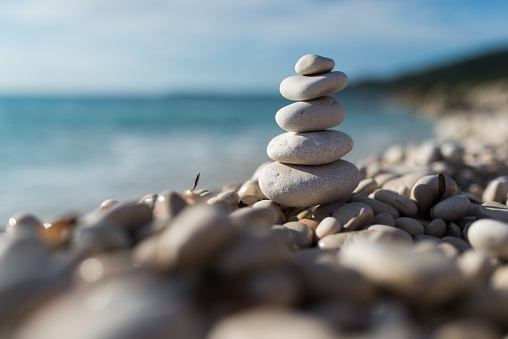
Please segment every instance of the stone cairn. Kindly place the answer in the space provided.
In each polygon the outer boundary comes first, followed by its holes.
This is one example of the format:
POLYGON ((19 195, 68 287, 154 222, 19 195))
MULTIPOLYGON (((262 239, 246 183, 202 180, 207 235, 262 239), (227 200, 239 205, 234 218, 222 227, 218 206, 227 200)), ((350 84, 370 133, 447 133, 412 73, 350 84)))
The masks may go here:
POLYGON ((335 62, 331 59, 312 54, 308 54, 299 59, 294 68, 299 75, 289 77, 283 80, 280 86, 280 93, 287 99, 297 101, 280 109, 276 115, 276 123, 287 132, 274 137, 268 145, 267 152, 270 158, 276 161, 263 168, 259 176, 259 184, 262 191, 268 198, 280 204, 295 207, 307 207, 336 201, 349 195, 357 186, 360 180, 360 173, 354 164, 340 159, 353 149, 353 140, 346 133, 328 129, 338 126, 344 121, 346 114, 345 106, 337 99, 328 95, 341 91, 346 85, 349 78, 342 72, 333 70, 335 62))

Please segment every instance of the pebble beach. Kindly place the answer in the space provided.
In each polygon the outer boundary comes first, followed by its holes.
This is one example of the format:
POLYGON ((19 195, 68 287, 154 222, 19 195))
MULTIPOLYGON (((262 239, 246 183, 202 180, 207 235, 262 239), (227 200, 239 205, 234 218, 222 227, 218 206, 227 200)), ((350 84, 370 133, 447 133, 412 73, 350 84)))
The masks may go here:
POLYGON ((332 70, 335 64, 327 58, 303 57, 296 65, 297 76, 284 80, 280 92, 294 102, 277 112, 276 123, 287 131, 269 142, 268 154, 274 162, 261 163, 248 180, 230 183, 218 190, 202 187, 198 176, 193 189, 175 190, 170 187, 133 199, 107 199, 87 213, 70 214, 42 220, 35 214, 21 213, 9 217, 5 231, 0 234, 0 337, 20 339, 101 339, 174 338, 191 339, 326 338, 508 338, 508 146, 472 140, 429 140, 418 144, 393 144, 385 151, 349 161, 340 159, 353 149, 352 138, 343 131, 327 131, 346 120, 343 103, 328 96, 346 87, 347 76, 332 70), (308 96, 310 90, 291 92, 303 81, 330 81, 308 96), (312 113, 317 104, 328 118, 318 120, 312 113), (303 109, 311 114, 304 123, 293 113, 303 109), (327 151, 320 154, 320 143, 327 151), (337 153, 328 144, 336 145, 337 153))

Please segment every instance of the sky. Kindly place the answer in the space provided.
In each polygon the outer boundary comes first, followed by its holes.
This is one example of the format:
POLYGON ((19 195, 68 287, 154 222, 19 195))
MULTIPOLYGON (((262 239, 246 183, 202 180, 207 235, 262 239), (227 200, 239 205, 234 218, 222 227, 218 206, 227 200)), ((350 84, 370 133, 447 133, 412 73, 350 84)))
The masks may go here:
POLYGON ((295 74, 294 65, 301 56, 311 53, 335 59, 337 70, 344 71, 352 82, 370 78, 392 77, 402 73, 508 45, 508 1, 500 0, 465 1, 461 0, 186 0, 1 0, 0 5, 0 95, 111 94, 159 95, 169 93, 199 93, 203 92, 246 93, 273 93, 284 78, 295 74))

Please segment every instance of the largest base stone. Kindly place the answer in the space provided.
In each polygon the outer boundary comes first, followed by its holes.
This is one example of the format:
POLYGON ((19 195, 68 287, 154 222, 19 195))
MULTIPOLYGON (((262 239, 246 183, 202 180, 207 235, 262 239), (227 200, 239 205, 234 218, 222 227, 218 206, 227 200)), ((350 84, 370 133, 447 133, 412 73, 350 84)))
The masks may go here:
POLYGON ((286 164, 276 162, 266 165, 259 174, 259 185, 263 193, 270 199, 280 204, 293 207, 308 207, 331 202, 339 200, 349 195, 357 186, 360 180, 360 175, 359 171, 355 165, 345 160, 339 160, 325 165, 313 166, 286 164))

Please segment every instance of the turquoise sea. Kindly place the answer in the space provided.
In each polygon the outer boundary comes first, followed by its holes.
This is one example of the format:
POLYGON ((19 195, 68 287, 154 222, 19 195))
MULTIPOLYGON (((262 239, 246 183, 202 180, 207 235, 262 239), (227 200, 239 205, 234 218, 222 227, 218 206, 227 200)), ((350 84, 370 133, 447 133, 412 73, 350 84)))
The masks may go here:
MULTIPOLYGON (((22 97, 0 98, 0 224, 5 224, 11 215, 18 212, 31 212, 44 220, 70 213, 85 213, 99 206, 102 201, 109 198, 125 201, 136 200, 148 193, 155 193, 168 189, 178 191, 192 188, 197 171, 201 173, 199 188, 218 190, 225 184, 244 181, 249 178, 257 166, 267 160, 266 146, 270 139, 283 131, 276 125, 274 117, 277 110, 292 102, 281 97, 257 96, 226 96, 200 95, 202 96, 82 98, 36 98, 22 97)), ((355 148, 346 158, 352 160, 386 149, 391 144, 428 139, 433 136, 432 125, 393 103, 379 92, 344 91, 336 95, 347 107, 346 122, 335 128, 350 134, 355 142, 355 148)))

